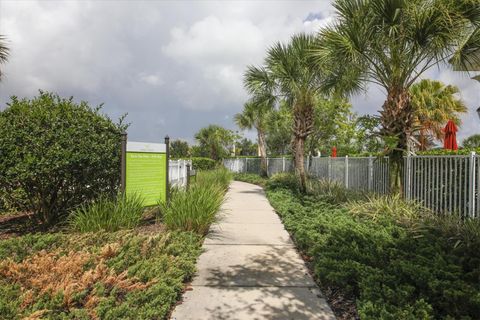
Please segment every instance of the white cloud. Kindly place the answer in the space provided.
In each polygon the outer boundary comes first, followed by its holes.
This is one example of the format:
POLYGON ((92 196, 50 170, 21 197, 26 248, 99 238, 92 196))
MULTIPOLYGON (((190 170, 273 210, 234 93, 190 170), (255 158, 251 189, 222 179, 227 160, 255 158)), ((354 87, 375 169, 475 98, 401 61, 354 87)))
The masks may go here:
POLYGON ((181 63, 198 63, 209 64, 207 63, 219 64, 230 63, 234 61, 245 61, 248 56, 255 54, 263 48, 264 40, 262 31, 249 20, 230 20, 224 19, 214 16, 208 16, 201 20, 194 23, 189 28, 182 28, 176 27, 171 30, 171 39, 169 43, 163 47, 164 52, 170 57, 181 63))
MULTIPOLYGON (((0 34, 5 34, 10 42, 11 56, 4 68, 5 76, 0 85, 0 110, 11 95, 32 96, 40 89, 55 91, 64 96, 72 95, 78 100, 86 100, 94 104, 105 102, 105 109, 113 118, 128 112, 128 121, 132 122, 129 133, 132 139, 154 141, 165 135, 188 137, 201 127, 211 123, 216 123, 233 128, 232 115, 240 111, 247 96, 243 88, 243 73, 247 65, 262 63, 267 48, 277 41, 288 41, 292 34, 300 32, 313 32, 332 21, 330 1, 121 1, 12 1, 0 0, 0 34)), ((473 111, 480 104, 478 93, 480 84, 457 74, 433 72, 432 76, 460 86, 464 99, 473 111)), ((353 100, 355 109, 361 112, 376 112, 384 101, 384 94, 373 87, 366 96, 357 97, 353 100)), ((480 131, 480 125, 476 115, 472 110, 465 119, 461 135, 480 131)))
POLYGON ((140 82, 147 84, 151 86, 157 87, 162 86, 165 82, 159 75, 155 74, 147 74, 144 72, 143 72, 138 75, 138 80, 139 78, 140 82))

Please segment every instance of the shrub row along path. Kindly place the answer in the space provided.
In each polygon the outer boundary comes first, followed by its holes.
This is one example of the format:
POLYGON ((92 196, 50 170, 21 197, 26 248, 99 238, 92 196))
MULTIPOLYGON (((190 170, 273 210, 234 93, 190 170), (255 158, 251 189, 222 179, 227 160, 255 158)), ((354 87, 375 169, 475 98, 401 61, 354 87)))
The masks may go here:
POLYGON ((200 319, 335 319, 334 315, 308 272, 283 225, 266 198, 262 188, 251 184, 236 181, 231 184, 218 222, 212 226, 203 246, 203 252, 197 264, 197 274, 192 283, 192 290, 186 291, 182 303, 177 306, 172 315, 174 320, 200 319))

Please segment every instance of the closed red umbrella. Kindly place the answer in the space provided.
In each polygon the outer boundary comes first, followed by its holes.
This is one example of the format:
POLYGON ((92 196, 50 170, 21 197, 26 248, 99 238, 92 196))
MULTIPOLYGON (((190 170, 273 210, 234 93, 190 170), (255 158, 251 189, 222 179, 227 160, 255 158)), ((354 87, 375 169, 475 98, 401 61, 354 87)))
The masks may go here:
POLYGON ((445 135, 444 140, 444 149, 454 150, 458 150, 458 147, 456 139, 456 133, 458 130, 455 124, 452 120, 449 120, 447 124, 443 130, 445 135))
POLYGON ((337 157, 337 151, 336 147, 334 147, 332 148, 331 157, 337 157))

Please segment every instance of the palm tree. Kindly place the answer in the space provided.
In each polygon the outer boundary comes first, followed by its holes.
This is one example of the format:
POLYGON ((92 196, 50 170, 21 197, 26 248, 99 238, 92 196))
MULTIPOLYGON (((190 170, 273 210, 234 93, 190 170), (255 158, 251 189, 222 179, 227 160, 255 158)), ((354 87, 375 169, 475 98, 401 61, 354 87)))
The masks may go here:
MULTIPOLYGON (((8 55, 9 51, 8 47, 6 46, 5 37, 1 35, 0 36, 0 64, 1 64, 5 63, 8 59, 8 55)), ((0 69, 0 81, 2 76, 2 71, 0 69)))
MULTIPOLYGON (((391 160, 393 177, 392 184, 393 191, 400 191, 400 177, 403 161, 403 153, 407 148, 408 142, 414 126, 414 110, 409 89, 425 71, 441 62, 461 56, 459 44, 465 43, 472 37, 471 32, 480 22, 480 15, 478 9, 478 0, 337 0, 334 4, 338 17, 336 22, 320 31, 318 44, 313 53, 316 63, 327 76, 323 84, 324 89, 350 94, 362 91, 369 82, 378 85, 386 91, 386 99, 380 112, 381 134, 390 145, 387 150, 391 160)), ((469 40, 469 50, 480 42, 469 40)))
POLYGON ((317 90, 319 85, 318 74, 311 66, 310 53, 316 38, 304 34, 300 34, 292 37, 288 44, 277 43, 269 49, 265 60, 266 68, 260 68, 250 67, 246 75, 246 87, 251 93, 263 96, 268 100, 277 99, 284 99, 291 109, 293 114, 293 152, 295 159, 295 169, 300 181, 300 186, 304 191, 306 184, 306 174, 304 164, 305 142, 307 138, 313 131, 314 119, 314 107, 317 102, 317 90))
MULTIPOLYGON (((464 71, 480 71, 480 26, 477 24, 476 28, 473 28, 467 38, 456 52, 449 62, 453 65, 456 69, 464 71)), ((478 80, 478 76, 473 78, 478 80)), ((478 15, 478 7, 476 15, 478 15)))
POLYGON ((442 129, 448 120, 453 120, 458 126, 461 122, 459 113, 466 113, 468 109, 462 100, 456 96, 460 92, 456 86, 446 85, 439 81, 424 79, 419 82, 414 84, 410 89, 411 96, 414 115, 414 127, 418 128, 420 146, 420 150, 426 150, 427 142, 427 134, 440 141, 443 137, 442 129))
POLYGON ((244 105, 243 113, 235 114, 235 121, 239 128, 244 130, 249 129, 255 128, 257 132, 257 136, 259 151, 261 159, 261 176, 267 176, 266 143, 266 136, 265 138, 268 113, 273 109, 273 106, 269 104, 264 101, 260 101, 252 99, 244 105))
POLYGON ((227 148, 233 143, 234 139, 234 134, 229 130, 217 125, 208 125, 210 126, 201 129, 195 134, 195 138, 199 144, 201 149, 212 159, 216 160, 220 159, 228 153, 227 148))

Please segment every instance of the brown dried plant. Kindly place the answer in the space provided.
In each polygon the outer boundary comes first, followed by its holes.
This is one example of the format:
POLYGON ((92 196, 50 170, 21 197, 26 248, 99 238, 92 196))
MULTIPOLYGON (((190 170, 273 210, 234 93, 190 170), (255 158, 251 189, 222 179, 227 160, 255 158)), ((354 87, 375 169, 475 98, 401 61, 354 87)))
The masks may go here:
MULTIPOLYGON (((45 294, 52 295, 63 294, 63 303, 66 308, 78 307, 79 304, 88 309, 91 316, 96 319, 94 310, 101 298, 96 294, 95 285, 101 283, 107 291, 116 288, 121 293, 126 293, 135 290, 141 290, 150 286, 153 282, 144 283, 135 278, 129 278, 126 271, 117 273, 106 265, 105 261, 115 256, 120 248, 119 244, 114 243, 103 246, 98 255, 80 251, 71 251, 64 255, 60 250, 50 252, 42 251, 18 263, 10 259, 0 262, 0 275, 9 281, 19 284, 23 293, 22 309, 26 308, 35 302, 36 298, 45 294), (89 292, 81 302, 75 301, 75 293, 89 292)), ((40 319, 46 311, 40 310, 30 315, 29 319, 40 319)))

